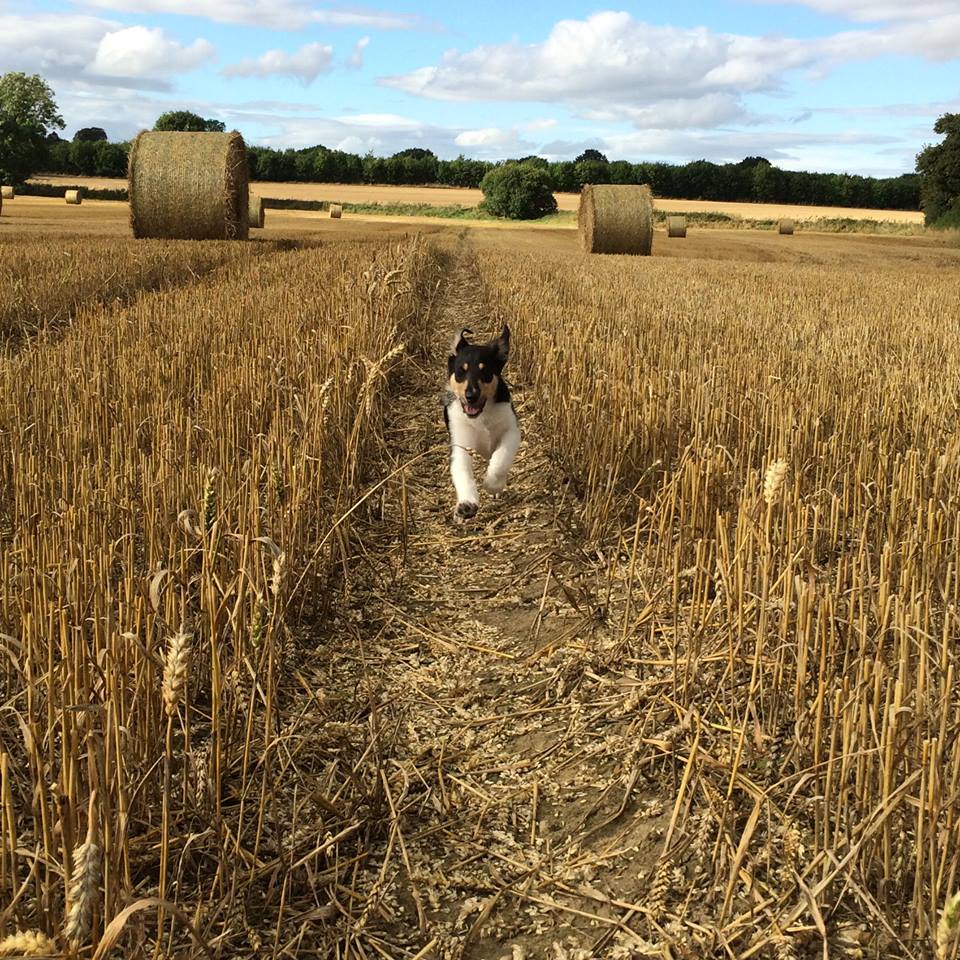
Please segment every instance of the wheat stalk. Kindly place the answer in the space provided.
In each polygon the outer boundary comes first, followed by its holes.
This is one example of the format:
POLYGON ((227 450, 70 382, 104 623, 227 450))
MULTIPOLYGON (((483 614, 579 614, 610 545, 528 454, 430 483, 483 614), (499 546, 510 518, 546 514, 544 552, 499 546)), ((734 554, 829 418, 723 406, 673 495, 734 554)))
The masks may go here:
POLYGON ((170 638, 165 661, 162 688, 162 696, 167 715, 171 717, 175 714, 184 692, 190 664, 192 634, 182 628, 170 638))
POLYGON ((60 952, 55 941, 41 931, 26 931, 12 934, 0 940, 0 957, 47 956, 60 956, 60 952))
POLYGON ((767 505, 771 505, 778 500, 788 471, 788 463, 784 460, 776 460, 769 465, 765 473, 763 485, 763 497, 767 505))
POLYGON ((75 849, 73 855, 73 866, 67 891, 68 908, 63 931, 65 939, 76 942, 84 942, 90 931, 90 923, 93 906, 98 892, 102 851, 97 841, 98 833, 94 791, 90 797, 87 832, 84 842, 75 849))
POLYGON ((217 501, 216 480, 220 473, 219 468, 212 468, 208 470, 202 499, 202 510, 204 531, 208 532, 212 529, 217 517, 218 505, 217 501))
POLYGON ((951 896, 945 903, 936 931, 936 938, 937 960, 948 960, 953 955, 953 951, 960 933, 960 890, 951 896))

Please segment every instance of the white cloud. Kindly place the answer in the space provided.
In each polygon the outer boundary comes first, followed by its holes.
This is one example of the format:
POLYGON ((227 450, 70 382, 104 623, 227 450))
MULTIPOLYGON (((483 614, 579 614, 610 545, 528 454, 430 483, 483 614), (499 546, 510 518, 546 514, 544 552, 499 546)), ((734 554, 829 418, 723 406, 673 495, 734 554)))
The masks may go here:
POLYGON ((330 71, 334 49, 329 45, 318 43, 311 43, 290 54, 278 49, 270 50, 256 58, 251 58, 226 67, 223 72, 226 76, 251 77, 262 77, 274 75, 289 76, 297 79, 306 86, 312 83, 320 73, 330 71))
POLYGON ((99 42, 95 56, 88 68, 90 73, 107 77, 146 77, 172 73, 189 72, 215 56, 215 49, 207 40, 199 39, 187 47, 168 37, 162 29, 135 26, 107 32, 99 42))
POLYGON ((885 22, 928 19, 948 16, 956 12, 956 0, 914 0, 908 3, 901 0, 753 0, 758 3, 784 5, 802 5, 826 14, 839 16, 859 22, 885 22))
POLYGON ((654 130, 607 135, 600 140, 601 147, 608 156, 636 161, 657 158, 682 162, 702 158, 718 163, 735 162, 750 154, 764 156, 782 168, 813 171, 834 170, 881 176, 897 175, 911 168, 915 146, 898 137, 854 130, 845 133, 827 132, 799 132, 795 130, 704 131, 654 130))
POLYGON ((461 147, 494 149, 501 150, 509 149, 515 146, 519 140, 516 130, 491 127, 478 129, 463 131, 454 138, 454 142, 461 147))
MULTIPOLYGON (((752 93, 779 93, 791 72, 805 71, 808 80, 815 79, 836 66, 892 54, 917 56, 932 61, 960 60, 960 15, 955 4, 921 0, 917 7, 944 15, 933 21, 902 15, 899 22, 809 39, 719 33, 703 27, 686 28, 652 25, 635 19, 627 12, 604 11, 580 20, 560 20, 541 43, 483 45, 466 52, 449 50, 436 65, 381 79, 382 84, 429 99, 453 101, 503 101, 563 104, 585 120, 629 123, 640 129, 710 129, 729 124, 755 124, 763 120, 747 112, 743 97, 752 93)), ((867 18, 899 9, 892 4, 853 0, 795 0, 867 18)))
POLYGON ((450 50, 437 66, 425 67, 404 75, 385 78, 383 83, 428 98, 447 100, 518 100, 552 102, 559 99, 581 104, 644 105, 666 98, 680 98, 712 92, 763 90, 776 87, 784 70, 809 64, 815 56, 803 41, 718 34, 705 28, 683 28, 651 25, 634 19, 626 12, 601 12, 581 21, 559 20, 542 43, 485 45, 466 53, 450 50))
POLYGON ((40 14, 32 17, 4 15, 0 32, 0 62, 5 70, 22 70, 39 73, 49 78, 67 76, 81 71, 92 61, 101 38, 107 31, 118 28, 119 24, 93 17, 63 14, 40 14))
POLYGON ((279 117, 275 114, 236 113, 234 119, 241 129, 253 122, 266 127, 272 132, 251 141, 274 147, 303 147, 321 143, 328 147, 362 154, 368 151, 381 155, 387 155, 412 146, 431 148, 441 155, 456 156, 454 138, 459 131, 450 129, 409 117, 391 114, 364 114, 333 117, 279 117))
POLYGON ((534 131, 554 128, 557 124, 556 118, 538 118, 519 125, 519 128, 528 131, 534 131))
POLYGON ((80 82, 97 87, 149 90, 166 90, 172 88, 167 77, 192 70, 215 55, 214 47, 205 40, 198 40, 188 45, 181 44, 167 36, 162 30, 139 27, 127 28, 116 22, 91 16, 39 13, 32 16, 9 15, 3 18, 0 34, 0 62, 5 70, 22 70, 32 73, 39 72, 50 81, 58 95, 69 89, 69 84, 80 82))
POLYGON ((153 13, 200 17, 222 23, 232 23, 278 30, 301 30, 312 23, 335 27, 357 27, 373 30, 405 30, 423 28, 429 29, 435 26, 416 14, 372 9, 364 7, 315 7, 310 0, 85 0, 88 6, 134 13, 153 13))
POLYGON ((731 93, 710 93, 697 97, 665 99, 653 104, 639 106, 610 104, 586 109, 582 112, 589 119, 607 122, 628 121, 638 128, 672 129, 709 128, 734 122, 750 122, 751 118, 736 95, 731 93))
POLYGON ((315 23, 338 27, 353 27, 376 30, 408 30, 418 28, 432 28, 436 26, 428 23, 417 14, 398 13, 351 7, 347 8, 317 9, 311 12, 310 19, 315 23))
POLYGON ((346 66, 351 69, 360 69, 363 65, 365 48, 369 45, 370 36, 363 36, 355 44, 353 49, 346 61, 346 66))

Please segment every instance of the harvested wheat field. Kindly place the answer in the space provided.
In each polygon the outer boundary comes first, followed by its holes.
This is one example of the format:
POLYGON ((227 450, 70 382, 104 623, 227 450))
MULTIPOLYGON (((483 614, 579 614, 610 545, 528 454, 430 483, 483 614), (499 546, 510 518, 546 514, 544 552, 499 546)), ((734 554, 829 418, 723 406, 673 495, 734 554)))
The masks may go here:
POLYGON ((340 960, 586 960, 590 958, 955 958, 957 945, 939 913, 960 886, 960 696, 957 685, 960 584, 958 249, 930 238, 778 236, 771 231, 693 231, 682 245, 655 238, 651 258, 581 254, 575 232, 429 226, 430 234, 390 235, 383 224, 321 216, 310 230, 274 210, 254 242, 134 241, 118 232, 95 235, 127 206, 86 201, 80 211, 17 197, 19 227, 3 218, 0 277, 10 296, 0 311, 0 956, 135 958, 331 957, 340 960), (440 403, 450 332, 465 326, 490 335, 506 320, 514 333, 508 370, 524 438, 506 493, 457 526, 440 403))
MULTIPOLYGON (((321 200, 345 203, 384 203, 476 206, 484 199, 480 189, 436 186, 400 186, 377 184, 298 183, 258 181, 251 184, 251 192, 264 197, 300 200, 321 200)), ((657 198, 656 207, 669 213, 712 212, 747 219, 774 220, 790 216, 799 221, 839 218, 877 221, 922 226, 923 213, 915 211, 761 203, 668 199, 657 198)), ((79 185, 90 188, 121 189, 127 187, 124 179, 53 175, 34 178, 34 182, 61 185, 79 185)), ((557 192, 558 210, 565 211, 578 211, 580 194, 557 192)))

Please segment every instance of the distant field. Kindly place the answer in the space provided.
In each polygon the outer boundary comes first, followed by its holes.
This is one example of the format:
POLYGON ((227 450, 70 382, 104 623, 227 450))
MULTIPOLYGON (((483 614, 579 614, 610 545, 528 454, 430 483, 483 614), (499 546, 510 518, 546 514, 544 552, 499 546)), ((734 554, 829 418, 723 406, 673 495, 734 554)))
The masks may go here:
MULTIPOLYGON (((656 231, 653 254, 655 258, 735 260, 749 262, 819 263, 825 266, 844 264, 858 268, 897 269, 908 267, 916 272, 954 270, 960 265, 960 251, 954 237, 933 231, 919 231, 912 236, 807 231, 790 238, 780 238, 774 230, 715 226, 710 229, 693 228, 684 241, 668 240, 661 225, 656 231)), ((535 255, 547 250, 575 256, 581 255, 574 220, 535 222, 487 220, 449 220, 445 218, 346 212, 341 220, 331 220, 324 211, 267 210, 265 229, 251 231, 251 240, 346 240, 397 237, 416 233, 433 236, 468 236, 483 249, 506 249, 535 255)), ((0 240, 12 237, 130 237, 129 212, 127 202, 86 200, 81 206, 67 206, 61 199, 21 196, 4 204, 0 222, 0 240)))
MULTIPOLYGON (((466 207, 476 206, 483 198, 480 189, 433 187, 343 184, 311 184, 276 182, 256 182, 251 185, 251 193, 264 197, 304 200, 326 200, 350 203, 422 203, 436 205, 459 204, 466 207)), ((916 211, 879 210, 838 207, 809 206, 658 199, 655 206, 670 213, 714 212, 751 219, 766 220, 791 217, 797 220, 814 220, 822 218, 850 218, 916 224, 923 224, 923 213, 916 211)), ((122 179, 55 176, 35 178, 36 182, 74 184, 96 188, 123 189, 127 182, 122 179)), ((579 202, 579 194, 556 193, 559 210, 577 210, 579 202)))
MULTIPOLYGON (((960 267, 960 250, 954 237, 931 231, 909 236, 807 231, 790 238, 779 237, 775 231, 745 228, 731 229, 720 226, 709 229, 692 229, 684 241, 667 240, 662 227, 657 227, 653 255, 658 258, 737 260, 748 262, 799 262, 881 269, 909 268, 920 273, 960 267)), ((331 220, 324 211, 270 210, 266 214, 266 229, 250 231, 253 242, 279 239, 366 240, 388 236, 397 237, 416 233, 433 236, 468 236, 483 249, 508 249, 530 255, 550 250, 575 256, 581 255, 574 222, 520 222, 489 220, 461 220, 346 212, 341 220, 331 220)), ((128 204, 121 201, 86 201, 80 206, 67 206, 61 199, 21 196, 4 204, 0 222, 0 238, 56 238, 107 236, 121 238, 130 237, 128 204)))

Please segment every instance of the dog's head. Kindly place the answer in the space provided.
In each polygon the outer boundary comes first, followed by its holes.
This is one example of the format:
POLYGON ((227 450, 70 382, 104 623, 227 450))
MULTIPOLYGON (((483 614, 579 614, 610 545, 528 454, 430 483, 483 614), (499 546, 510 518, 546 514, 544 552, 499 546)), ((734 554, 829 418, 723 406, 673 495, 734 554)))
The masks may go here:
POLYGON ((471 418, 479 416, 487 403, 496 397, 503 368, 508 358, 510 335, 509 327, 504 325, 499 337, 488 344, 472 344, 465 337, 473 332, 464 328, 455 334, 450 345, 448 361, 449 388, 461 404, 465 414, 471 418))

